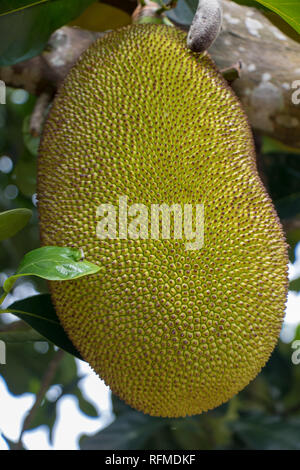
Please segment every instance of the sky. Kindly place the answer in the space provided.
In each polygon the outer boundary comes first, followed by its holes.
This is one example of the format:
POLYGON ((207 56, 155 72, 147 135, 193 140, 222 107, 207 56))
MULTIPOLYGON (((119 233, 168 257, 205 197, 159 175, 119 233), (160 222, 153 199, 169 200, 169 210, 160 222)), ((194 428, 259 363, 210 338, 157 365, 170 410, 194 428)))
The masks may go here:
MULTIPOLYGON (((87 376, 80 383, 81 391, 94 405, 99 413, 99 418, 89 418, 78 410, 76 399, 69 396, 64 397, 59 401, 58 410, 58 419, 54 431, 54 439, 53 446, 49 443, 46 425, 25 433, 23 441, 28 450, 74 450, 79 449, 78 441, 82 434, 94 434, 110 424, 114 418, 111 407, 109 388, 99 378, 85 362, 76 359, 79 372, 87 376)), ((4 380, 0 377, 0 432, 6 435, 10 440, 14 441, 18 439, 25 413, 33 406, 34 398, 33 394, 24 394, 20 397, 14 397, 8 391, 4 380)), ((288 343, 292 341, 295 328, 300 322, 300 293, 290 292, 288 298, 286 316, 280 339, 288 343)), ((296 249, 296 262, 288 268, 290 281, 300 276, 300 242, 296 249)), ((0 451, 9 449, 4 440, 0 435, 0 451)), ((51 387, 49 393, 55 394, 55 388, 51 387)))

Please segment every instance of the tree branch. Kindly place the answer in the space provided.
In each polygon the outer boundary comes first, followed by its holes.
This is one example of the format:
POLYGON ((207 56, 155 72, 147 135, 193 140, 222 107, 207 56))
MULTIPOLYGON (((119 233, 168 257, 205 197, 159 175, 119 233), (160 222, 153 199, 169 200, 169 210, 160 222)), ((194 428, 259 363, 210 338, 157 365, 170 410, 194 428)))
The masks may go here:
POLYGON ((65 353, 63 350, 59 349, 55 354, 52 360, 49 364, 48 368, 42 380, 40 389, 36 396, 36 399, 34 404, 27 415, 24 421, 17 445, 21 449, 23 448, 22 439, 24 432, 29 429, 30 425, 33 420, 38 409, 41 404, 46 393, 52 383, 54 377, 61 360, 63 359, 65 353))
MULTIPOLYGON (((224 13, 224 20, 221 34, 209 51, 220 69, 227 69, 236 63, 241 62, 242 66, 240 79, 236 80, 232 86, 241 100, 254 130, 261 132, 279 140, 292 147, 300 148, 300 105, 293 104, 292 99, 293 90, 292 83, 300 78, 300 44, 284 34, 256 9, 242 6, 227 0, 222 0, 224 13)), ((71 67, 83 51, 98 37, 103 33, 95 33, 74 28, 64 27, 55 32, 50 39, 49 47, 43 54, 28 61, 0 69, 0 79, 5 81, 8 86, 22 87, 31 92, 39 95, 44 92, 53 94, 71 67)), ((135 7, 136 1, 115 0, 114 5, 123 9, 135 7)), ((113 0, 107 0, 107 3, 113 4, 113 0)))
POLYGON ((292 101, 292 83, 300 78, 300 44, 284 34, 277 28, 261 13, 255 9, 241 6, 235 3, 223 0, 224 15, 223 26, 220 36, 209 51, 220 68, 225 68, 241 60, 242 66, 240 79, 235 81, 232 86, 239 97, 254 129, 270 136, 296 148, 300 148, 300 105, 295 105, 292 101))
POLYGON ((71 67, 86 48, 99 37, 105 33, 83 30, 78 28, 62 27, 54 32, 51 36, 44 52, 40 55, 26 61, 18 63, 12 66, 0 67, 0 80, 3 80, 7 86, 18 88, 22 88, 35 95, 39 95, 45 92, 49 95, 53 95, 71 67))
POLYGON ((38 97, 34 109, 30 118, 30 134, 36 137, 40 135, 42 131, 42 127, 45 119, 47 108, 49 105, 51 101, 51 96, 49 93, 43 92, 38 97))

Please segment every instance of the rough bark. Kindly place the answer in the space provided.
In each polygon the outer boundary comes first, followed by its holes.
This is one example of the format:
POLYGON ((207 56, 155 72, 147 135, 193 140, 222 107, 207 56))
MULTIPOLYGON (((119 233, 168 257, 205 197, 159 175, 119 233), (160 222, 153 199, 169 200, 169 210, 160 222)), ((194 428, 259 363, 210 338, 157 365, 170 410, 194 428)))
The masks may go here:
POLYGON ((65 26, 54 32, 50 38, 46 49, 42 54, 26 61, 18 63, 14 65, 0 68, 0 79, 4 81, 8 86, 24 88, 32 94, 39 95, 45 92, 51 94, 55 91, 71 67, 86 48, 100 36, 104 34, 103 32, 93 32, 65 26))
MULTIPOLYGON (((220 36, 209 51, 220 69, 226 69, 240 61, 242 65, 241 77, 232 84, 234 89, 241 100, 249 117, 251 124, 255 130, 265 133, 293 147, 300 148, 300 105, 296 105, 292 102, 293 82, 300 79, 300 44, 285 35, 264 16, 255 9, 240 6, 227 0, 223 0, 224 14, 224 21, 220 36)), ((52 34, 47 50, 43 54, 28 61, 0 69, 0 79, 5 81, 7 85, 24 88, 31 92, 39 95, 44 92, 52 95, 70 68, 79 56, 101 33, 95 33, 74 28, 64 27, 52 34)), ((130 0, 126 2, 115 0, 115 5, 132 12, 136 3, 130 0)), ((113 0, 106 0, 109 4, 113 0)))
POLYGON ((286 36, 277 28, 262 14, 254 9, 239 6, 233 2, 223 1, 224 11, 224 17, 222 31, 219 37, 209 51, 220 68, 225 68, 240 60, 242 64, 240 79, 236 80, 232 86, 241 100, 251 123, 254 129, 269 135, 291 146, 300 148, 300 105, 295 105, 292 100, 292 95, 295 91, 292 87, 293 82, 300 79, 300 44, 286 36))

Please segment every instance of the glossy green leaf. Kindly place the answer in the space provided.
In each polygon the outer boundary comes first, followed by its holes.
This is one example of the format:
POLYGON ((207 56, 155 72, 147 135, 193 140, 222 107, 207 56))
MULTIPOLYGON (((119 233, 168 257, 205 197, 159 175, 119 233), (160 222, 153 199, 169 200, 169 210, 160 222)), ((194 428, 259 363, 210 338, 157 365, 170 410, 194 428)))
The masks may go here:
POLYGON ((5 282, 3 286, 5 292, 8 293, 17 279, 23 276, 33 275, 48 280, 54 280, 59 281, 75 279, 98 272, 100 267, 86 261, 79 261, 81 257, 81 253, 79 250, 65 247, 46 246, 34 250, 26 254, 21 262, 16 274, 8 278, 5 282))
POLYGON ((299 0, 290 0, 286 1, 278 0, 257 0, 257 2, 268 8, 273 11, 277 14, 293 27, 300 34, 300 9, 299 0))
POLYGON ((277 17, 282 18, 287 23, 295 30, 300 34, 300 15, 299 0, 290 0, 285 2, 281 0, 233 0, 238 4, 256 8, 261 9, 272 22, 272 19, 270 16, 271 12, 276 13, 277 17))
POLYGON ((0 213, 0 240, 4 240, 13 236, 27 225, 32 215, 32 211, 28 209, 24 208, 19 208, 0 213))
POLYGON ((258 8, 267 11, 268 9, 263 6, 259 4, 258 4, 256 0, 231 0, 234 1, 236 3, 238 3, 240 5, 246 6, 254 8, 258 8))
MULTIPOLYGON (((0 66, 10 65, 30 58, 42 52, 52 32, 79 16, 94 0, 55 0, 39 3, 32 0, 33 6, 26 8, 22 8, 14 12, 0 16, 0 66)), ((13 10, 19 2, 15 1, 9 3, 13 10)), ((21 6, 29 2, 22 1, 21 6)), ((2 9, 5 13, 5 4, 2 9)))
POLYGON ((75 348, 63 329, 60 323, 56 313, 49 294, 42 294, 34 296, 15 302, 6 308, 5 312, 9 312, 15 315, 24 321, 40 334, 47 340, 53 343, 57 346, 82 360, 82 358, 79 353, 75 348))

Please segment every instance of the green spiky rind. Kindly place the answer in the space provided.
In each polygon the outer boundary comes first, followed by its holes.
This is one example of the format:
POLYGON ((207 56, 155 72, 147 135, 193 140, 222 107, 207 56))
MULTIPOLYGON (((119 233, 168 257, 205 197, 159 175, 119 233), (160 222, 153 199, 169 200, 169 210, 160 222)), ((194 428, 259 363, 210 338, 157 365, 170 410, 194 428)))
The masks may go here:
POLYGON ((252 137, 246 117, 237 99, 207 55, 200 56, 185 49, 186 35, 175 28, 151 25, 136 25, 108 34, 94 43, 70 72, 55 101, 46 125, 40 149, 38 169, 38 194, 41 236, 44 244, 83 248, 85 259, 102 266, 105 272, 76 281, 51 284, 52 297, 62 325, 81 354, 114 392, 136 409, 155 416, 176 417, 197 414, 220 405, 246 386, 258 373, 269 357, 277 341, 284 314, 287 290, 287 250, 281 227, 272 204, 257 174, 252 137), (205 204, 205 243, 201 251, 186 251, 184 240, 99 240, 96 235, 96 208, 103 203, 117 204, 119 195, 127 195, 129 204, 178 203, 205 204))

